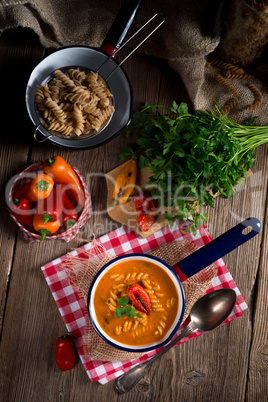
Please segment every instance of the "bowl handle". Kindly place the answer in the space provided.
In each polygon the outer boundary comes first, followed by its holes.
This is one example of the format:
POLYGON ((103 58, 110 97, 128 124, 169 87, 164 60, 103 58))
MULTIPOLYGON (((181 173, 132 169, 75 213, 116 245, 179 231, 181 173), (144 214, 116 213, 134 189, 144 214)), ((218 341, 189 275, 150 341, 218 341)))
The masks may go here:
POLYGON ((40 130, 40 123, 35 129, 34 134, 34 136, 33 134, 35 140, 39 143, 42 143, 46 141, 50 138, 52 137, 52 135, 46 136, 44 136, 42 132, 40 130), (42 134, 42 139, 38 138, 37 135, 38 132, 42 134))
POLYGON ((259 233, 261 229, 261 222, 257 219, 252 217, 243 221, 223 234, 197 250, 182 260, 172 268, 180 277, 182 281, 192 276, 214 262, 221 258, 259 233))

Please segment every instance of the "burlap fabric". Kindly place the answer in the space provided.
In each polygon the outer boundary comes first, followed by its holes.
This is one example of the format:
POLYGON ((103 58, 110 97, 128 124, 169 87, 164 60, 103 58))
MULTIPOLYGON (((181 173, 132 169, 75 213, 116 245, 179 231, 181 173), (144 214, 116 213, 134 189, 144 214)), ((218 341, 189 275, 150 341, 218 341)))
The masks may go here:
MULTIPOLYGON (((155 13, 159 12, 165 14, 166 22, 139 50, 143 53, 167 59, 172 68, 178 72, 184 82, 193 105, 197 109, 213 109, 215 99, 230 118, 238 122, 243 122, 253 116, 258 116, 256 123, 260 125, 268 125, 268 112, 267 63, 265 56, 267 52, 268 18, 263 12, 268 12, 268 0, 259 1, 255 0, 145 0, 131 29, 132 33, 155 13), (227 62, 228 67, 218 61, 227 62)), ((0 0, 0 30, 21 26, 33 29, 38 35, 42 44, 47 48, 57 48, 70 45, 87 45, 95 47, 100 46, 120 7, 122 0, 104 0, 100 1, 90 0, 0 0)))
MULTIPOLYGON (((87 308, 87 300, 89 287, 96 273, 108 262, 114 258, 110 255, 100 246, 94 246, 92 251, 87 251, 83 257, 78 257, 69 255, 66 261, 61 265, 65 270, 70 283, 75 287, 81 299, 85 313, 86 321, 86 330, 84 336, 84 347, 85 353, 92 359, 104 361, 118 361, 132 359, 140 356, 143 354, 122 351, 107 344, 95 331, 88 317, 87 308)), ((210 265, 192 277, 183 282, 184 292, 185 290, 186 306, 183 321, 187 318, 194 303, 198 299, 203 295, 210 285, 213 278, 216 274, 216 269, 214 265, 210 265)), ((192 243, 184 241, 175 241, 165 245, 149 253, 163 260, 172 266, 184 258, 195 250, 196 246, 192 243)))

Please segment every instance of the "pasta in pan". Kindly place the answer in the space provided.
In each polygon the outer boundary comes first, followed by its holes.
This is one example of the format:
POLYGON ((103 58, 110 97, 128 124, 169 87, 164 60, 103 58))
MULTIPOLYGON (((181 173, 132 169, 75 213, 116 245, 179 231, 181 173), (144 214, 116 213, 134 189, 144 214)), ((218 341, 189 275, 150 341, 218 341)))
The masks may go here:
POLYGON ((112 338, 127 345, 143 345, 152 342, 157 342, 165 336, 174 322, 178 309, 178 294, 174 283, 164 270, 157 265, 151 262, 135 259, 135 260, 120 262, 109 270, 100 280, 96 288, 93 302, 98 322, 102 329, 112 338), (139 284, 146 292, 150 298, 151 311, 148 315, 135 307, 129 298, 127 306, 133 308, 134 314, 130 317, 126 314, 116 318, 116 311, 120 306, 120 300, 128 297, 127 289, 134 284, 139 284))
POLYGON ((96 73, 92 71, 88 73, 77 68, 63 71, 59 70, 55 70, 50 81, 43 86, 37 86, 35 96, 35 104, 43 125, 51 132, 62 136, 73 137, 83 137, 92 135, 98 133, 107 123, 115 110, 112 102, 113 96, 103 79, 96 73))

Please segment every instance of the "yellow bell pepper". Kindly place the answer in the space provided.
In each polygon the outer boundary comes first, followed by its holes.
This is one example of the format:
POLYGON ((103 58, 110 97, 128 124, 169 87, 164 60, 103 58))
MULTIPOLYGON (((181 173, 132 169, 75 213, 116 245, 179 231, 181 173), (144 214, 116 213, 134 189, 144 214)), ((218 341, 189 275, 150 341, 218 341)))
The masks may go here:
POLYGON ((125 204, 127 201, 135 186, 137 173, 137 165, 135 160, 131 159, 123 168, 120 172, 116 178, 116 180, 114 190, 112 195, 112 199, 121 204, 125 204))

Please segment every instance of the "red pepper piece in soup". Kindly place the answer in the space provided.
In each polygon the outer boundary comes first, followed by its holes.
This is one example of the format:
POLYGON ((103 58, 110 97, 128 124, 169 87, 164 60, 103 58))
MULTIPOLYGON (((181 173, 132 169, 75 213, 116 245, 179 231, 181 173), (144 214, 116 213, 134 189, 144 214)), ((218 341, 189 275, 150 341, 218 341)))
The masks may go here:
POLYGON ((55 345, 55 359, 58 366, 61 371, 71 370, 74 367, 75 363, 75 350, 73 342, 71 337, 68 333, 63 336, 58 338, 55 345))
POLYGON ((127 289, 127 293, 130 299, 133 303, 135 307, 136 308, 140 311, 143 312, 148 315, 151 313, 151 305, 149 296, 147 292, 138 284, 133 284, 127 289))

